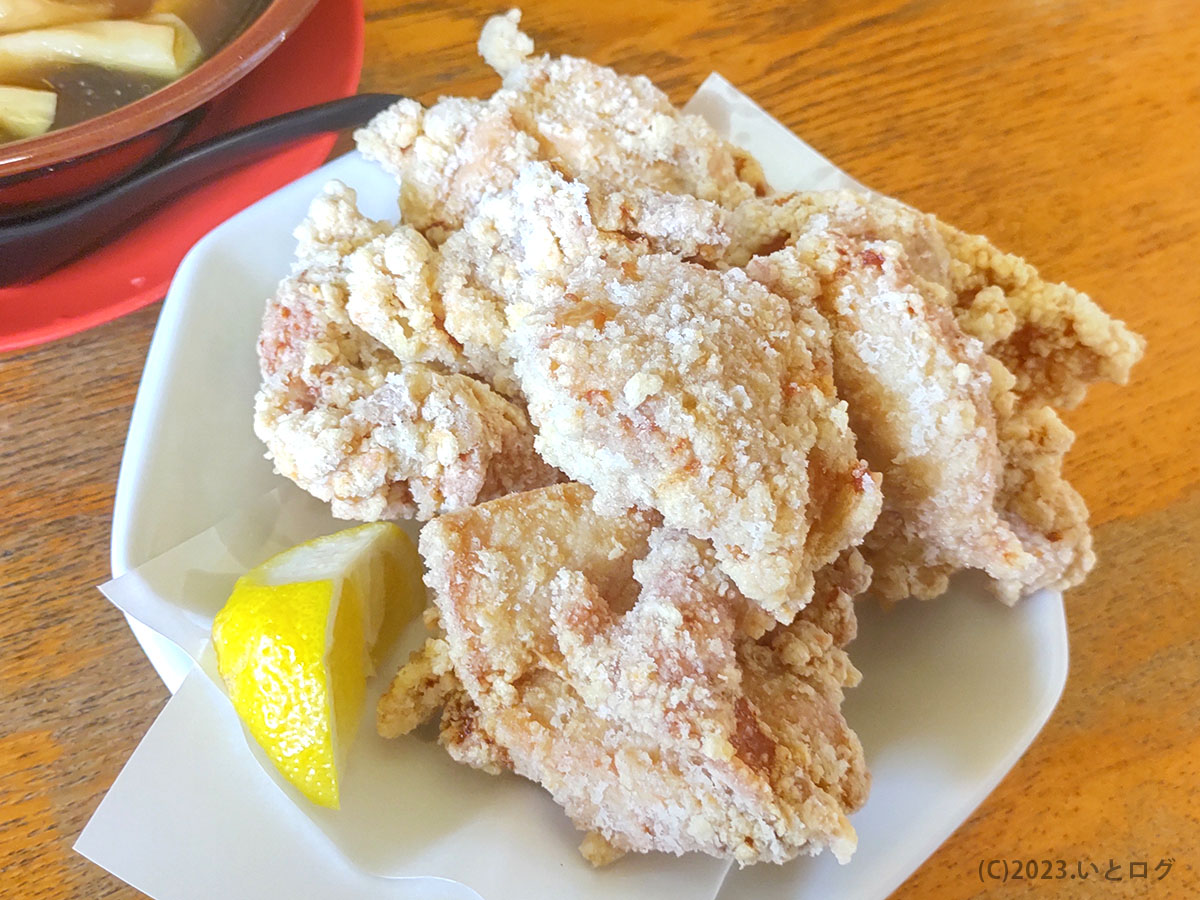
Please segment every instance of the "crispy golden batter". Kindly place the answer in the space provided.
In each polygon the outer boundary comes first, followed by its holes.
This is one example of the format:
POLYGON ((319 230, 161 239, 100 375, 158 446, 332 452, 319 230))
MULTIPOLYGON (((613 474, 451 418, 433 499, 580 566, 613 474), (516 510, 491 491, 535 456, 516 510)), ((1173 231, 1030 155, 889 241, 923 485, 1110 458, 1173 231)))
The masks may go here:
POLYGON ((455 761, 495 774, 513 768, 506 752, 485 732, 477 709, 455 674, 446 640, 431 636, 419 650, 415 651, 398 671, 376 705, 376 728, 381 737, 395 738, 408 733, 426 722, 441 709, 439 741, 455 761))
POLYGON ((440 297, 435 289, 436 253, 416 230, 399 224, 391 231, 361 245, 345 259, 345 278, 347 290, 346 312, 351 321, 385 345, 401 362, 424 362, 460 372, 466 368, 457 344, 444 329, 440 297))
MULTIPOLYGON (((546 460, 596 490, 599 507, 614 512, 634 505, 661 511, 667 524, 713 542, 719 564, 744 593, 782 621, 789 621, 812 595, 814 572, 860 541, 876 517, 881 502, 877 482, 859 459, 830 375, 829 328, 811 305, 790 304, 736 270, 721 273, 669 254, 651 254, 621 234, 600 231, 593 223, 583 184, 568 182, 544 164, 534 162, 521 171, 510 190, 484 198, 460 232, 442 245, 447 272, 460 260, 471 261, 454 290, 472 293, 474 321, 494 330, 492 372, 511 363, 538 430, 536 447, 546 460)), ((448 314, 460 304, 444 292, 448 314)))
POLYGON ((400 181, 403 218, 438 244, 458 227, 482 197, 508 188, 522 167, 532 160, 545 160, 571 178, 596 187, 648 187, 732 205, 765 189, 759 167, 747 154, 724 141, 700 117, 683 114, 645 77, 627 77, 583 59, 532 55, 533 43, 518 31, 519 11, 489 19, 479 41, 480 54, 504 77, 504 86, 486 100, 444 98, 428 110, 407 99, 384 111, 355 136, 365 156, 378 161, 400 181))
POLYGON ((978 338, 1016 376, 1015 392, 1026 404, 1073 408, 1083 399, 1087 386, 1100 380, 1126 384, 1132 367, 1143 356, 1145 340, 1105 312, 1086 295, 1064 284, 1044 282, 1032 265, 1017 256, 999 251, 983 237, 966 233, 939 222, 938 228, 953 258, 949 285, 953 293, 955 314, 964 331, 978 338))
POLYGON ((943 592, 948 574, 960 568, 983 568, 995 579, 1012 579, 1033 562, 996 508, 1003 467, 990 396, 991 381, 982 345, 961 333, 948 311, 925 301, 898 245, 881 242, 854 242, 824 235, 802 237, 795 245, 749 262, 747 272, 786 295, 791 285, 799 282, 803 303, 813 271, 823 278, 821 305, 833 332, 834 373, 840 394, 847 399, 860 452, 884 475, 884 508, 863 549, 875 572, 874 590, 890 600, 914 594, 928 597, 943 592))
MULTIPOLYGON (((267 306, 258 346, 263 383, 256 398, 255 427, 278 471, 330 505, 335 516, 368 520, 416 515, 424 517, 517 490, 553 483, 559 476, 534 453, 531 430, 524 410, 472 377, 401 357, 363 329, 370 322, 352 317, 346 259, 388 237, 389 226, 369 221, 356 212, 352 191, 335 184, 315 202, 309 217, 299 230, 298 260, 294 274, 283 282, 267 306)), ((428 336, 407 341, 409 349, 435 344, 428 336)))
POLYGON ((393 738, 409 732, 423 723, 446 704, 451 695, 461 690, 450 659, 448 646, 443 639, 431 638, 418 650, 413 652, 394 677, 388 688, 378 701, 376 711, 376 729, 382 737, 393 738))
POLYGON ((373 221, 357 211, 355 191, 334 180, 311 204, 308 215, 296 230, 297 246, 293 274, 321 288, 324 299, 320 312, 342 327, 350 341, 357 338, 359 330, 388 349, 399 362, 430 363, 453 370, 463 368, 453 340, 440 327, 441 314, 436 295, 422 287, 431 279, 433 251, 419 234, 407 226, 373 221))
MULTIPOLYGON (((595 513, 587 487, 570 483, 510 497, 436 519, 423 529, 421 543, 453 666, 465 693, 451 693, 454 709, 443 714, 442 739, 459 759, 487 768, 508 767, 544 785, 588 836, 580 849, 596 863, 628 850, 701 851, 751 864, 830 849, 844 862, 856 841, 846 815, 863 803, 868 782, 860 746, 839 713, 843 689, 859 679, 840 647, 854 636, 853 595, 864 589, 868 573, 853 550, 822 573, 816 598, 790 626, 781 626, 756 640, 745 635, 742 623, 756 612, 714 566, 706 546, 678 531, 657 527, 655 515, 633 511, 609 517, 595 513)), ((398 708, 426 707, 428 660, 436 650, 415 656, 393 683, 419 699, 396 699, 398 708)))
MULTIPOLYGON (((359 135, 365 150, 402 177, 404 211, 436 241, 445 241, 433 283, 447 329, 469 367, 507 396, 529 395, 541 432, 539 451, 599 491, 601 503, 670 506, 660 487, 687 499, 688 520, 668 511, 668 522, 715 540, 723 566, 747 593, 786 617, 803 600, 806 577, 762 563, 735 514, 724 537, 709 526, 723 501, 721 481, 644 458, 655 450, 621 404, 645 411, 662 395, 707 382, 646 339, 656 313, 692 305, 669 292, 693 263, 725 270, 718 291, 734 304, 748 292, 737 276, 747 265, 758 280, 790 295, 795 320, 810 321, 814 298, 832 327, 837 384, 869 463, 887 475, 885 510, 865 545, 885 597, 937 595, 958 568, 983 568, 1000 594, 1010 601, 1041 586, 1064 588, 1079 582, 1093 562, 1085 507, 1060 474, 1070 435, 1049 407, 1075 405, 1094 380, 1125 381, 1144 343, 1078 291, 1044 281, 1028 263, 893 200, 844 192, 767 195, 757 170, 697 122, 677 113, 651 85, 578 60, 535 57, 514 13, 490 20, 480 41, 481 54, 505 77, 504 88, 488 101, 443 101, 428 112, 400 104, 359 135), (598 326, 581 318, 578 294, 628 291, 628 280, 638 284, 625 313, 598 326), (522 189, 537 160, 549 161, 563 177, 545 197, 522 189), (694 504, 693 482, 716 505, 707 511, 694 504), (672 365, 670 374, 641 370, 655 358, 672 365), (801 597, 782 602, 780 593, 800 584, 801 597), (761 584, 735 571, 740 562, 761 584)), ((677 456, 697 441, 644 414, 654 439, 674 438, 677 456)), ((798 496, 786 487, 771 498, 785 519, 799 508, 798 496)), ((745 344, 724 317, 713 330, 745 344)), ((747 478, 730 489, 748 510, 747 478)), ((776 413, 768 405, 754 414, 766 421, 776 413)), ((724 453, 737 471, 745 457, 724 453)), ((766 542, 772 541, 777 521, 766 523, 766 542)))
POLYGON ((1104 376, 1124 381, 1141 351, 1142 340, 1102 313, 1087 297, 1062 286, 1046 286, 1028 265, 891 200, 833 192, 801 194, 746 203, 731 215, 730 260, 750 257, 745 269, 773 290, 808 301, 814 274, 821 280, 820 305, 833 330, 834 376, 864 457, 884 474, 884 509, 862 549, 875 572, 873 590, 888 600, 940 595, 953 571, 980 568, 991 577, 997 594, 1008 603, 1040 587, 1064 589, 1080 582, 1094 562, 1084 503, 1062 476, 1062 459, 1072 437, 1047 402, 1077 402, 1090 382, 1104 376), (1034 329, 1043 335, 1032 344, 1007 337, 1034 329), (1000 272, 1013 273, 1005 288, 994 282, 1000 272), (788 246, 762 257, 754 254, 783 244, 788 246))
POLYGON ((724 258, 731 264, 744 264, 751 256, 780 247, 805 229, 826 229, 845 237, 865 241, 894 241, 904 249, 909 268, 928 283, 926 291, 930 301, 950 308, 963 332, 977 339, 1016 376, 1015 393, 1030 404, 1070 408, 1080 403, 1088 385, 1102 380, 1126 384, 1130 370, 1144 352, 1145 340, 1105 313, 1090 297, 1063 284, 1048 283, 1027 261, 997 249, 984 237, 966 233, 888 197, 832 191, 804 192, 745 202, 730 214, 731 245, 724 258))
POLYGON ((714 262, 720 258, 729 239, 724 210, 712 203, 643 188, 612 192, 590 192, 582 182, 567 181, 542 163, 529 163, 505 190, 481 199, 462 224, 441 246, 434 286, 444 312, 445 327, 456 339, 468 364, 507 396, 521 395, 512 350, 507 344, 511 323, 539 303, 553 303, 560 290, 564 261, 581 259, 592 253, 620 254, 626 260, 639 253, 662 253, 714 262))

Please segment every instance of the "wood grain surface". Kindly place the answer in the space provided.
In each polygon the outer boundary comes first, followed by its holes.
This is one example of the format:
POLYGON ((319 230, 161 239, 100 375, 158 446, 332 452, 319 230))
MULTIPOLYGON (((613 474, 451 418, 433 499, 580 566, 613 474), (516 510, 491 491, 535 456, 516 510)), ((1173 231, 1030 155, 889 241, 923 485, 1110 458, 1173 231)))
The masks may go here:
MULTIPOLYGON (((1127 388, 1099 387, 1068 419, 1079 435, 1066 469, 1092 508, 1100 563, 1086 584, 1067 595, 1072 653, 1070 678, 1058 710, 1028 753, 980 808, 894 896, 900 900, 1028 897, 1200 897, 1200 307, 1196 260, 1200 247, 1200 9, 1194 0, 907 0, 764 2, 547 1, 526 3, 524 21, 543 49, 577 54, 652 78, 680 102, 715 68, 860 180, 1034 260, 1044 273, 1086 290, 1148 338, 1149 352, 1127 388), (980 883, 978 862, 995 858, 1083 860, 1087 880, 980 883), (1149 877, 1129 880, 1128 862, 1145 860, 1149 877), (1103 880, 1110 860, 1124 867, 1121 883, 1103 880), (1164 857, 1175 861, 1165 878, 1152 867, 1164 857)), ((93 587, 108 576, 109 520, 122 445, 157 306, 80 336, 0 359, 0 893, 14 899, 141 896, 71 851, 71 844, 167 696, 122 620, 93 587)), ((368 5, 364 90, 400 91, 428 101, 444 93, 484 94, 497 84, 471 48, 491 4, 375 0, 368 5)))

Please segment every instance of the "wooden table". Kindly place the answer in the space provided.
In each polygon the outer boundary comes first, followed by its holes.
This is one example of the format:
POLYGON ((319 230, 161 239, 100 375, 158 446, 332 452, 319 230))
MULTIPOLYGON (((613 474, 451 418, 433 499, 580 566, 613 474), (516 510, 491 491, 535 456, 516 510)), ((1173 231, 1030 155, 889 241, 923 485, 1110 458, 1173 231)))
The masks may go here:
MULTIPOLYGON (((1200 896, 1200 444, 1200 285, 1195 274, 1200 242, 1200 19, 1195 0, 1059 0, 784 2, 548 2, 528 3, 525 22, 543 49, 584 55, 627 72, 645 72, 681 102, 711 69, 718 69, 855 177, 1030 258, 1051 276, 1081 287, 1149 338, 1149 352, 1127 388, 1097 387, 1083 408, 1066 416, 1080 436, 1066 469, 1091 506, 1100 563, 1086 584, 1067 595, 1073 663, 1064 696, 1048 726, 994 794, 896 894, 896 898, 1200 896), (978 861, 996 857, 1081 860, 1089 880, 980 884, 978 861), (1129 881, 1128 862, 1175 859, 1170 873, 1129 881), (1124 867, 1121 884, 1102 880, 1110 859, 1124 867)), ((106 578, 113 489, 130 412, 157 306, 88 333, 0 360, 0 586, 0 895, 29 898, 140 896, 70 850, 71 844, 167 696, 121 618, 92 587, 106 578)), ((497 82, 470 49, 491 3, 400 3, 369 1, 363 90, 390 90, 431 100, 441 93, 485 93, 497 82)))

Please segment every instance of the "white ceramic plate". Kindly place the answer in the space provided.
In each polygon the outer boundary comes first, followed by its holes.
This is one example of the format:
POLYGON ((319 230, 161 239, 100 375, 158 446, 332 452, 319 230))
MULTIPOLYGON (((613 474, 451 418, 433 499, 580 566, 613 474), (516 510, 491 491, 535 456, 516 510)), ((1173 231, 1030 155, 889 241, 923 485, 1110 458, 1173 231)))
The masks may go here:
MULTIPOLYGON (((826 858, 733 872, 722 891, 721 898, 885 898, 968 816, 1019 758, 1050 715, 1065 682, 1068 653, 1062 597, 1044 592, 1009 610, 964 583, 936 602, 902 604, 890 614, 863 603, 859 639, 849 648, 865 679, 848 697, 845 715, 861 737, 874 778, 869 803, 853 818, 860 840, 858 852, 847 867, 826 858)), ((251 428, 252 398, 259 381, 254 346, 265 298, 288 270, 293 248, 290 232, 327 179, 338 178, 358 189, 363 211, 380 219, 395 215, 395 183, 353 153, 296 182, 236 216, 201 241, 182 264, 163 307, 134 409, 114 509, 112 560, 114 576, 124 573, 224 518, 240 504, 279 485, 251 428)), ((164 681, 174 692, 188 671, 191 661, 173 645, 135 622, 135 633, 164 681)), ((274 855, 290 854, 310 867, 319 856, 310 844, 320 835, 282 826, 271 838, 274 855)), ((397 882, 394 897, 426 896, 411 882, 397 882)), ((723 126, 737 138, 739 116, 725 116, 723 126)))

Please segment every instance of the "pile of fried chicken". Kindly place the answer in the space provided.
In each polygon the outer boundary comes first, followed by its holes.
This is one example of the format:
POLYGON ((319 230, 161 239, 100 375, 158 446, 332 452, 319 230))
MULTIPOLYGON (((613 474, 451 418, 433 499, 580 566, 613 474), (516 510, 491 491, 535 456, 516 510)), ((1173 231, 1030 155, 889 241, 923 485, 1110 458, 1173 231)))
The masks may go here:
POLYGON ((1001 601, 1078 584, 1094 563, 1085 505, 1061 473, 1073 437, 1054 409, 1075 406, 1093 381, 1124 382, 1144 343, 1080 292, 1044 281, 1030 264, 892 199, 845 192, 774 193, 750 155, 724 141, 700 118, 680 113, 651 82, 569 57, 536 56, 514 10, 485 24, 478 49, 504 82, 490 98, 396 103, 356 135, 361 152, 396 176, 401 190, 399 225, 363 217, 350 188, 331 183, 299 228, 296 266, 268 305, 259 344, 262 377, 254 425, 278 471, 349 519, 428 518, 419 541, 435 603, 425 616, 433 635, 398 673, 377 708, 380 734, 402 736, 440 712, 440 741, 454 759, 495 774, 508 769, 542 784, 583 832, 582 853, 599 865, 630 851, 704 852, 749 864, 829 851, 845 862, 857 843, 847 816, 865 802, 869 781, 861 746, 840 712, 844 689, 860 679, 844 649, 856 633, 853 599, 867 590, 884 601, 938 596, 957 570, 982 570, 1001 601))

